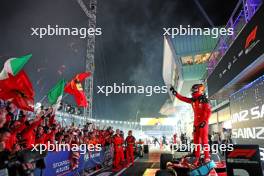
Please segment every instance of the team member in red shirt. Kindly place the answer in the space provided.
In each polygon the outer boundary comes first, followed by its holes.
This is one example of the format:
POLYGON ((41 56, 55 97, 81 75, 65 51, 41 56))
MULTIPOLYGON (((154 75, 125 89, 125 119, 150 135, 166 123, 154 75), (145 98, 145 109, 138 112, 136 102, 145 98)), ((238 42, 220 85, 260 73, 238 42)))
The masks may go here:
POLYGON ((128 165, 129 163, 133 163, 131 164, 134 165, 134 151, 135 141, 136 141, 134 136, 132 134, 132 130, 129 130, 128 132, 128 136, 127 136, 125 141, 126 147, 126 157, 128 165))
POLYGON ((44 132, 44 130, 43 126, 39 125, 41 126, 38 126, 36 134, 35 143, 36 144, 46 144, 47 146, 47 142, 50 141, 52 144, 54 140, 53 139, 55 138, 55 134, 57 131, 53 126, 50 131, 49 129, 47 133, 44 132))
MULTIPOLYGON (((32 121, 26 123, 27 127, 22 131, 21 135, 25 142, 25 148, 29 149, 33 148, 33 145, 35 145, 36 134, 35 130, 42 122, 45 118, 49 116, 52 111, 51 107, 48 111, 42 111, 38 114, 34 120, 30 120, 32 121)), ((42 142, 42 140, 40 140, 36 142, 42 142)))
POLYGON ((177 144, 177 134, 176 132, 173 136, 173 144, 177 144))
POLYGON ((113 170, 116 171, 120 169, 121 169, 122 164, 124 161, 124 152, 123 148, 124 140, 120 134, 120 130, 118 129, 116 129, 116 133, 113 137, 113 141, 114 151, 113 170))
POLYGON ((205 159, 205 163, 206 162, 210 161, 208 138, 208 122, 211 115, 211 107, 207 98, 204 92, 205 92, 205 88, 203 84, 196 84, 191 87, 192 97, 188 98, 181 95, 172 87, 170 89, 173 95, 174 95, 180 100, 191 104, 194 112, 194 128, 193 135, 194 143, 197 147, 195 149, 195 155, 196 159, 195 164, 199 164, 198 163, 200 156, 200 145, 204 146, 206 150, 204 150, 205 159))

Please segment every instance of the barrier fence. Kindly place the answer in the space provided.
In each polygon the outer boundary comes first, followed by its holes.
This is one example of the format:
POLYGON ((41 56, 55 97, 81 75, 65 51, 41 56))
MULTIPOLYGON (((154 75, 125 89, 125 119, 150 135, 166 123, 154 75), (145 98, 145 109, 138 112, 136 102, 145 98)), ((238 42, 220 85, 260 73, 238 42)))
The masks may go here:
POLYGON ((44 157, 45 165, 45 169, 35 169, 34 174, 36 176, 52 176, 50 175, 57 176, 70 176, 75 175, 78 173, 80 173, 86 169, 90 169, 94 168, 99 165, 103 166, 111 164, 112 158, 112 153, 109 146, 105 148, 100 151, 94 151, 88 152, 84 154, 80 154, 78 168, 74 170, 71 169, 71 158, 72 153, 71 151, 49 152, 45 158, 44 157))

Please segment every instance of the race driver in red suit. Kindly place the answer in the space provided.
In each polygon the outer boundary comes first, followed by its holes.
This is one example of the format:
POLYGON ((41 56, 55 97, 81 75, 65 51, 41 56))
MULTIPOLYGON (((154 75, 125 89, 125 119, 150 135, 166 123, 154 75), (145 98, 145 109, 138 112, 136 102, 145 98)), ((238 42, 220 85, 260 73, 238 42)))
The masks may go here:
POLYGON ((184 102, 189 103, 191 104, 194 112, 194 125, 193 138, 194 144, 198 147, 195 147, 195 155, 196 159, 194 163, 195 164, 197 165, 199 161, 200 157, 200 150, 201 144, 204 148, 204 162, 209 162, 210 160, 209 150, 208 137, 208 123, 211 113, 211 107, 207 98, 205 94, 205 88, 203 84, 196 84, 191 87, 192 97, 188 98, 181 95, 172 87, 170 89, 173 95, 174 95, 180 100, 184 102))
POLYGON ((134 150, 135 142, 135 138, 132 134, 132 130, 129 130, 128 133, 128 135, 125 140, 126 148, 126 154, 127 164, 132 163, 132 167, 134 164, 134 150))
POLYGON ((120 130, 118 129, 116 129, 116 133, 113 137, 114 154, 113 167, 113 171, 117 171, 121 169, 122 165, 124 162, 124 152, 123 148, 124 140, 122 136, 120 134, 120 130))

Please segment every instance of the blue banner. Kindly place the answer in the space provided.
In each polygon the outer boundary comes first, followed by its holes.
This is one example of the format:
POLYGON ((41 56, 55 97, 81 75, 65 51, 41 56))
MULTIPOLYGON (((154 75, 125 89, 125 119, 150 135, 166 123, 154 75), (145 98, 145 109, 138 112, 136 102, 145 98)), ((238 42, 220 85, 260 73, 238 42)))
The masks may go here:
MULTIPOLYGON (((84 169, 88 169, 96 167, 96 165, 101 165, 104 161, 105 150, 100 150, 102 151, 93 151, 85 153, 80 155, 79 163, 79 167, 73 171, 71 169, 71 161, 70 159, 72 154, 70 151, 50 152, 48 154, 45 158, 45 160, 46 168, 42 170, 42 176, 70 176, 77 172, 81 172, 84 169)), ((41 171, 40 169, 36 169, 34 173, 35 176, 41 176, 41 171)))

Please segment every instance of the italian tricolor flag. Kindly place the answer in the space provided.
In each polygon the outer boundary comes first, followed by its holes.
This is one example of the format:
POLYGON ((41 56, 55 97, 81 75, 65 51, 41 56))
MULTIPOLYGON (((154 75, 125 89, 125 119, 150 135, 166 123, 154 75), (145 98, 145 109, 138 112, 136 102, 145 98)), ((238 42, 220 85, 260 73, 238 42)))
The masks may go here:
POLYGON ((32 56, 32 54, 27 54, 29 55, 21 56, 23 57, 11 58, 9 59, 5 62, 4 67, 0 74, 0 80, 3 80, 9 78, 8 74, 10 74, 14 76, 15 76, 21 71, 23 67, 28 61, 32 56))
POLYGON ((63 95, 65 84, 65 80, 63 79, 59 81, 48 93, 48 101, 52 106, 55 111, 57 110, 63 95))

